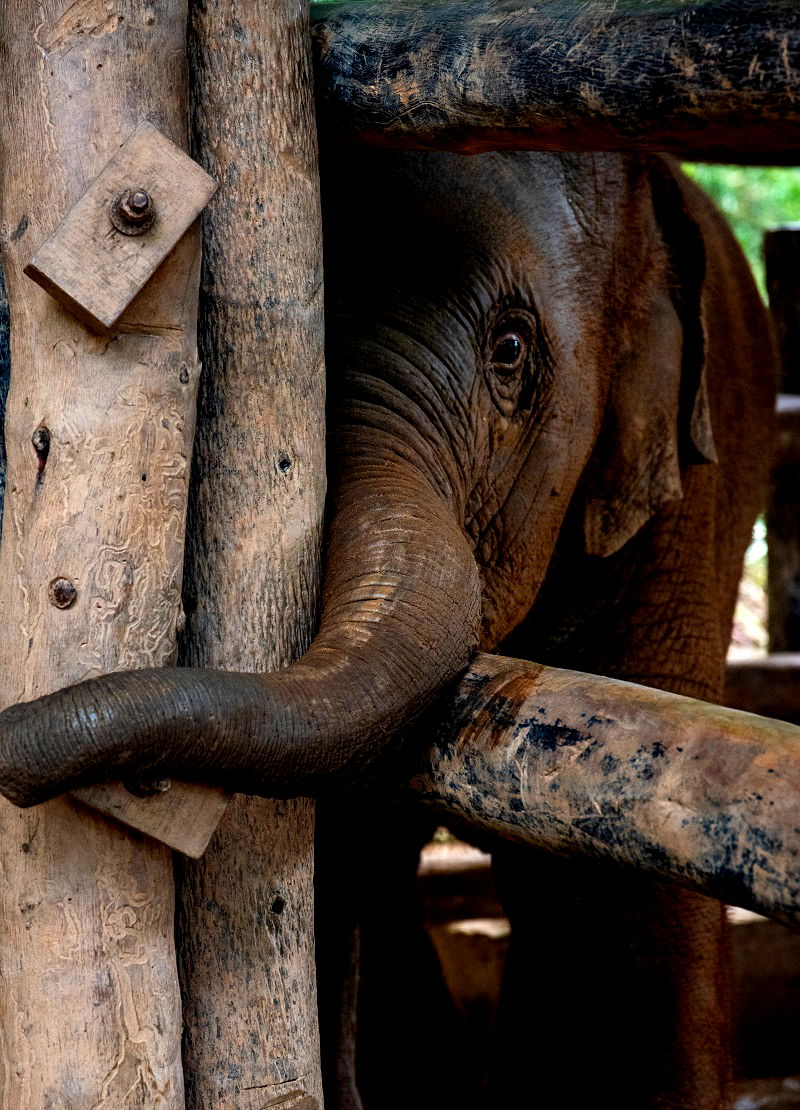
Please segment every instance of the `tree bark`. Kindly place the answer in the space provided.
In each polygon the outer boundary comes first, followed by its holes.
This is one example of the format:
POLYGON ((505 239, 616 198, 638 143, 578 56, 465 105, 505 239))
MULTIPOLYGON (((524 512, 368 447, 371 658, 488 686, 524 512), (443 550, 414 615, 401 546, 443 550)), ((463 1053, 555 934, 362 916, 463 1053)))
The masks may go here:
MULTIPOLYGON (((174 656, 197 369, 195 337, 199 242, 196 231, 183 239, 113 341, 96 337, 25 276, 22 268, 142 118, 147 118, 176 143, 186 146, 185 4, 178 0, 155 9, 126 0, 113 4, 73 4, 68 0, 8 0, 0 13, 0 141, 3 145, 2 243, 11 319, 11 382, 5 430, 8 469, 0 560, 0 706, 106 671, 165 664, 174 656)), ((172 855, 165 847, 111 823, 66 798, 29 811, 0 804, 0 870, 3 876, 0 934, 0 1105, 12 1109, 184 1106, 180 1045, 181 1018, 173 939, 172 855)))
POLYGON ((740 0, 560 0, 531 6, 518 0, 451 0, 420 5, 415 0, 360 0, 331 7, 320 3, 314 10, 321 120, 325 133, 378 145, 472 153, 502 148, 570 151, 646 150, 719 161, 800 161, 800 13, 795 0, 742 4, 740 0))
POLYGON ((800 872, 796 850, 797 801, 800 790, 800 728, 634 684, 480 654, 438 716, 433 745, 403 772, 382 784, 385 793, 405 803, 433 809, 456 827, 501 837, 563 855, 578 856, 646 872, 796 926, 800 923, 800 872))
MULTIPOLYGON (((266 7, 240 0, 195 0, 191 23, 192 109, 195 155, 221 186, 207 213, 199 346, 205 367, 198 419, 185 582, 187 625, 182 658, 184 663, 247 671, 277 670, 306 650, 316 623, 324 481, 324 391, 321 238, 307 8, 303 0, 282 0, 266 7)), ((272 1104, 308 1110, 321 1103, 313 948, 313 805, 307 800, 279 802, 237 796, 202 861, 184 864, 180 881, 179 942, 186 1028, 184 1050, 188 1107, 243 1110, 272 1104)))

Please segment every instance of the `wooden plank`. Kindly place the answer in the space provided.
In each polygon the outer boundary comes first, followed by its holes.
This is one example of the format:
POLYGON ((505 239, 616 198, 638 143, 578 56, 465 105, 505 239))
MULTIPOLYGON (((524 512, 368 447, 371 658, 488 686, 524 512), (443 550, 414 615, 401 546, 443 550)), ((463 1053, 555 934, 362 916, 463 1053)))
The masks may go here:
POLYGON ((792 725, 615 680, 479 654, 437 721, 431 749, 384 786, 385 793, 399 802, 430 808, 460 828, 501 837, 561 854, 607 861, 656 875, 795 926, 800 925, 800 861, 796 835, 800 774, 800 729, 792 725))
POLYGON ((142 121, 38 250, 24 272, 89 326, 101 332, 109 331, 203 209, 217 185, 192 159, 147 121, 142 121), (138 214, 130 207, 137 199, 141 203, 138 214))
POLYGON ((412 0, 357 0, 313 8, 321 118, 325 135, 381 145, 474 153, 493 149, 586 150, 640 150, 670 152, 685 157, 727 161, 800 161, 800 9, 795 0, 767 0, 753 5, 734 0, 562 0, 533 5, 511 0, 449 0, 420 4, 412 0))
POLYGON ((155 793, 151 796, 135 796, 120 784, 101 784, 79 788, 72 792, 72 796, 95 810, 160 841, 167 846, 192 858, 199 858, 205 851, 231 800, 230 792, 213 786, 167 780, 165 792, 155 793))
MULTIPOLYGON (((251 672, 278 669, 305 651, 315 628, 325 477, 321 232, 307 6, 304 0, 279 0, 267 6, 220 0, 192 6, 191 61, 196 158, 225 186, 212 201, 205 219, 207 265, 204 269, 200 345, 205 370, 198 419, 186 571, 187 623, 183 662, 251 672)), ((202 861, 185 864, 179 889, 179 946, 185 1004, 187 1107, 221 1110, 256 1110, 271 1105, 309 1110, 321 1104, 313 943, 313 804, 303 799, 282 802, 237 796, 202 861)))
MULTIPOLYGON (((199 250, 197 230, 183 237, 159 272, 159 313, 138 320, 137 334, 120 335, 111 343, 95 336, 22 273, 29 259, 145 115, 176 143, 186 143, 185 2, 160 4, 158 18, 130 0, 108 7, 61 0, 12 0, 0 5, 0 145, 4 170, 0 226, 11 319, 11 383, 5 426, 8 469, 0 563, 0 704, 4 706, 111 669, 168 663, 173 658, 178 617, 185 509, 199 367, 195 340, 199 250)), ((0 803, 0 868, 4 877, 0 926, 0 1105, 11 1110, 110 1108, 178 1110, 184 1106, 181 1055, 181 1012, 173 938, 174 891, 171 853, 161 844, 133 834, 64 798, 24 812, 0 803)))

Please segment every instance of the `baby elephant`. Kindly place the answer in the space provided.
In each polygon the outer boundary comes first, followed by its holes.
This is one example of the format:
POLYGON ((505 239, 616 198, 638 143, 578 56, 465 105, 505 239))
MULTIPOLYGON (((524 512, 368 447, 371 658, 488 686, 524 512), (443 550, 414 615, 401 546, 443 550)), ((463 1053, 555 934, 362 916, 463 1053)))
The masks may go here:
MULTIPOLYGON (((489 154, 477 156, 348 150, 325 158, 327 326, 334 478, 321 628, 306 657, 279 675, 257 676, 174 669, 109 675, 0 715, 0 790, 23 805, 93 779, 141 774, 214 780, 251 793, 309 793, 350 784, 464 666, 477 646, 713 700, 718 697, 742 557, 762 495, 775 379, 774 351, 764 312, 740 252, 709 202, 673 166, 658 158, 616 155, 489 154)), ((499 852, 498 874, 514 931, 492 1106, 721 1107, 726 1076, 726 971, 722 908, 699 896, 642 878, 515 851, 499 852)), ((404 1047, 425 1005, 391 1000, 386 1037, 397 1061, 369 1106, 461 1106, 452 1085, 419 1073, 404 1047)), ((359 1105, 354 1085, 343 1078, 329 1105, 359 1105)))

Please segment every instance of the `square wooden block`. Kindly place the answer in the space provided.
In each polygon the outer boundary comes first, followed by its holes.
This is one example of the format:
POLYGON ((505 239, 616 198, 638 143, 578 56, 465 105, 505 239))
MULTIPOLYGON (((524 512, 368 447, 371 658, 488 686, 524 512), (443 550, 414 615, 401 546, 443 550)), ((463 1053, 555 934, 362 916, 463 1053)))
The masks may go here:
MULTIPOLYGON (((27 265, 25 272, 96 332, 107 333, 208 202, 217 187, 212 178, 184 152, 148 122, 142 123, 114 156, 27 265), (147 194, 154 217, 151 226, 137 234, 126 234, 111 221, 115 200, 128 192, 147 194)), ((135 219, 116 221, 130 229, 138 229, 135 219)), ((140 227, 149 222, 146 214, 140 227)))

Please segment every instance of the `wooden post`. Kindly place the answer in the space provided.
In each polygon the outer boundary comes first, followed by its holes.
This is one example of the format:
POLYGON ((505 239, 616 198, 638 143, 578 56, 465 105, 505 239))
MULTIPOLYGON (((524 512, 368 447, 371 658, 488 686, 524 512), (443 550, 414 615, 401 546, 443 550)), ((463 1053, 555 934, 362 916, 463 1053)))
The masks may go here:
POLYGON ((765 238, 765 254, 770 307, 777 337, 782 367, 782 394, 778 403, 782 439, 789 437, 794 440, 795 462, 782 444, 773 473, 767 509, 768 579, 768 623, 770 652, 800 652, 800 464, 796 459, 800 446, 797 437, 796 416, 800 402, 800 313, 800 228, 790 227, 768 232, 765 238))
MULTIPOLYGON (((196 231, 183 239, 119 324, 123 333, 100 339, 23 274, 24 266, 142 119, 148 119, 174 142, 186 147, 185 3, 91 5, 62 0, 7 0, 0 9, 0 137, 3 166, 1 234, 11 320, 11 380, 5 434, 9 465, 0 560, 0 705, 29 698, 101 671, 167 663, 174 653, 195 393, 199 370, 195 342, 199 238, 196 231)), ((3 877, 0 922, 0 1105, 8 1110, 182 1107, 181 1019, 173 940, 172 855, 163 845, 125 830, 66 798, 25 812, 0 804, 0 871, 3 877)))
POLYGON ((556 0, 533 4, 520 0, 355 0, 349 3, 315 5, 314 13, 321 119, 325 134, 379 145, 476 152, 495 149, 586 150, 646 150, 724 161, 797 159, 800 142, 800 12, 796 0, 763 0, 756 5, 728 0, 556 0))
POLYGON ((782 369, 781 393, 800 395, 800 224, 767 231, 764 241, 764 249, 769 302, 775 329, 782 369))
MULTIPOLYGON (((187 620, 184 662, 247 671, 279 668, 306 649, 315 625, 324 487, 324 397, 321 235, 307 9, 305 0, 279 0, 266 6, 245 0, 195 0, 191 30, 191 64, 195 155, 221 186, 207 213, 200 334, 204 373, 198 419, 185 581, 187 620)), ((281 1110, 310 1110, 321 1102, 313 950, 313 806, 309 800, 278 802, 238 796, 201 861, 185 863, 180 888, 179 946, 185 1007, 185 1059, 188 1107, 242 1110, 280 1104, 281 1110)))

